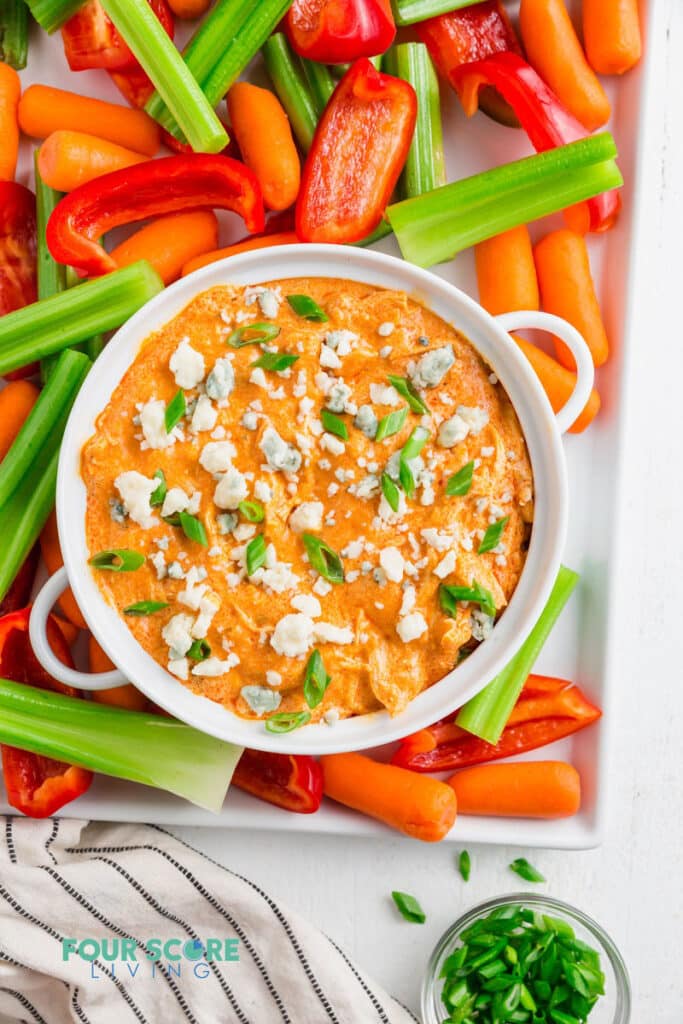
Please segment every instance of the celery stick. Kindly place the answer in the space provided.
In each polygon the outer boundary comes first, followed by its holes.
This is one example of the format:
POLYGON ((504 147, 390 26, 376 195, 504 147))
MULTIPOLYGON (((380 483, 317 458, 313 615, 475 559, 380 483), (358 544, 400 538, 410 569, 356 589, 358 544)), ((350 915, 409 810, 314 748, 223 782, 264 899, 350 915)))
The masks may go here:
POLYGON ((329 69, 326 65, 306 59, 302 59, 302 64, 314 100, 318 119, 324 110, 337 84, 329 69))
POLYGON ((51 34, 61 27, 83 4, 84 0, 26 0, 27 5, 33 17, 45 31, 51 34))
POLYGON ((292 129, 302 149, 307 153, 310 148, 318 120, 318 112, 311 88, 305 74, 302 61, 293 51, 283 33, 275 33, 267 40, 262 48, 262 53, 268 73, 278 96, 288 115, 292 129))
POLYGON ((0 4, 0 59, 16 70, 20 70, 26 67, 28 46, 28 9, 24 0, 3 0, 0 4))
POLYGON ((89 338, 95 333, 117 328, 150 299, 163 289, 163 281, 147 261, 142 260, 102 277, 87 281, 75 287, 7 314, 0 319, 0 376, 89 338))
MULTIPOLYGON (((44 299, 63 291, 67 285, 67 268, 53 259, 46 243, 46 227, 49 217, 63 195, 45 184, 40 174, 38 163, 39 150, 34 151, 34 172, 36 192, 36 221, 37 253, 36 258, 38 299, 44 299)), ((55 364, 57 356, 53 355, 41 361, 41 377, 43 381, 47 380, 55 364)))
POLYGON ((385 71, 410 83, 415 90, 418 102, 418 113, 412 142, 399 184, 399 192, 403 198, 411 198, 445 185, 446 177, 439 89, 438 79, 426 46, 414 42, 395 45, 384 56, 385 71))
POLYGON ((0 510, 0 536, 10 539, 0 546, 0 601, 4 598, 30 551, 37 540, 54 505, 59 449, 52 445, 39 454, 28 474, 6 504, 0 510))
POLYGON ((154 714, 127 711, 6 680, 0 678, 0 742, 111 776, 163 789, 216 813, 220 812, 234 769, 244 748, 219 740, 171 718, 154 714))
POLYGON ((611 134, 606 132, 480 173, 388 207, 387 215, 405 259, 424 267, 445 261, 467 247, 516 226, 558 211, 622 185, 623 180, 615 162, 616 148, 611 134))
POLYGON ((540 652, 578 581, 578 575, 562 565, 549 599, 538 621, 517 653, 497 677, 463 707, 456 719, 457 725, 492 744, 498 742, 524 684, 540 652))
POLYGON ((404 26, 420 22, 432 17, 468 7, 480 2, 480 0, 392 0, 392 7, 396 24, 404 26))
POLYGON ((228 144, 228 135, 213 109, 215 103, 208 100, 146 0, 102 0, 103 7, 158 91, 194 151, 218 153, 228 144))

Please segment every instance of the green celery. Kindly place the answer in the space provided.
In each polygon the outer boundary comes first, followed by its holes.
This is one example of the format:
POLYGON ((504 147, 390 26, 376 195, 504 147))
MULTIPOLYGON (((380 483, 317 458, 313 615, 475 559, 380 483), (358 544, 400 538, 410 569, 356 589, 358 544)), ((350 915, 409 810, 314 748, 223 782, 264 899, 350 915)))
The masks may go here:
POLYGON ((517 653, 495 679, 478 694, 465 704, 456 719, 457 725, 492 744, 498 742, 526 680, 540 652, 578 581, 578 574, 561 565, 554 587, 539 619, 517 653))
POLYGON ((0 510, 0 535, 11 539, 11 543, 4 543, 0 549, 0 601, 4 598, 29 553, 36 542, 54 505, 59 452, 59 447, 51 446, 41 451, 28 474, 11 497, 0 510))
POLYGON ((229 137, 212 107, 216 104, 209 101, 146 0, 102 0, 102 6, 152 82, 194 151, 216 153, 224 149, 229 137))
POLYGON ((27 5, 34 19, 47 33, 52 34, 76 13, 83 4, 84 0, 26 0, 27 5))
POLYGON ((89 338, 98 331, 106 331, 118 327, 151 298, 164 289, 161 278, 147 261, 143 260, 99 278, 87 281, 75 287, 7 314, 0 319, 0 376, 89 338))
POLYGON ((267 70, 276 92, 289 118, 292 129, 302 149, 307 153, 310 148, 317 124, 318 116, 317 105, 301 60, 292 50, 285 35, 281 33, 274 33, 265 43, 262 48, 262 54, 267 70))
POLYGON ((421 43, 410 42, 395 45, 384 56, 384 65, 387 72, 410 83, 415 90, 418 101, 418 112, 413 138, 399 184, 399 192, 404 199, 421 195, 446 184, 446 175, 440 100, 438 79, 426 46, 421 43))
POLYGON ((426 20, 433 17, 472 6, 481 0, 392 0, 392 7, 396 24, 402 26, 409 25, 426 20))
POLYGON ((57 362, 46 384, 6 455, 0 465, 0 508, 5 504, 26 476, 41 451, 62 436, 72 405, 90 367, 90 361, 83 353, 67 350, 58 357, 57 362))
POLYGON ((317 118, 321 116, 337 84, 329 69, 326 65, 307 59, 303 59, 302 64, 316 106, 317 118))
POLYGON ((219 740, 171 718, 155 714, 133 712, 0 679, 0 742, 111 776, 163 789, 215 813, 220 811, 234 770, 243 748, 219 740))
POLYGON ((0 4, 0 59, 16 70, 20 70, 26 67, 28 47, 28 9, 24 0, 3 0, 0 4))
POLYGON ((617 152, 611 133, 605 132, 474 175, 388 207, 387 215, 399 243, 403 257, 419 266, 426 267, 448 260, 463 249, 511 228, 561 210, 624 184, 614 159, 617 152))
MULTIPOLYGON (((38 160, 39 150, 34 151, 34 172, 36 192, 36 226, 37 248, 36 264, 37 272, 37 291, 39 300, 48 298, 64 290, 67 286, 67 267, 55 261, 47 247, 46 238, 46 228, 48 219, 63 195, 45 184, 40 174, 38 160)), ((47 380, 55 364, 57 356, 53 355, 41 361, 41 375, 43 382, 47 380)))

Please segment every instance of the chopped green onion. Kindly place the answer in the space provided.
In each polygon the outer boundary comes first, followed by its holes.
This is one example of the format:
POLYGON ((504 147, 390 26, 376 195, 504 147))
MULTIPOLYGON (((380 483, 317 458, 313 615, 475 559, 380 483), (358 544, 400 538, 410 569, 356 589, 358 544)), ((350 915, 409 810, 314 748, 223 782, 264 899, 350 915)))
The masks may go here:
POLYGON ((413 412, 420 414, 428 414, 430 410, 408 378, 404 378, 390 374, 387 379, 394 388, 407 402, 413 412))
POLYGON ((164 789, 216 813, 220 811, 230 779, 243 748, 226 743, 166 716, 130 711, 0 679, 0 742, 69 764, 74 764, 99 773, 164 789))
POLYGON ((508 515, 489 525, 478 549, 478 554, 483 554, 489 552, 497 547, 508 522, 510 517, 508 515))
POLYGON ((274 339, 279 335, 281 328, 275 324, 258 322, 242 326, 232 331, 225 342, 230 346, 237 349, 250 345, 268 342, 274 339))
POLYGON ((299 359, 298 355, 280 352, 265 352, 262 356, 250 364, 252 367, 261 368, 268 371, 277 372, 283 371, 292 365, 299 359))
POLYGON ((446 176, 439 85, 438 78, 426 46, 418 41, 394 45, 385 55, 384 64, 387 72, 406 81, 413 86, 418 100, 416 124, 411 143, 399 184, 400 195, 404 199, 414 197, 433 190, 446 184, 446 176))
POLYGON ((317 322, 327 322, 329 319, 323 309, 309 296, 302 294, 294 294, 286 296, 288 303, 295 314, 307 320, 317 322))
POLYGON ((403 406, 401 409, 393 411, 385 416, 379 421, 375 438, 376 442, 384 439, 395 435, 402 429, 405 423, 409 410, 408 406, 403 406))
POLYGON ((307 724, 311 718, 310 712, 306 711, 299 712, 282 712, 271 715, 265 722, 266 731, 276 734, 288 733, 297 729, 307 724))
POLYGON ((310 533, 302 533, 302 539, 311 565, 322 577, 332 583, 339 584, 344 581, 344 570, 341 558, 327 543, 320 538, 310 533))
POLYGON ((322 657, 316 648, 310 656, 306 664, 303 688, 304 695, 308 705, 312 709, 318 706, 323 699, 325 692, 332 678, 326 673, 322 657))
POLYGON ((211 654, 211 647, 205 639, 195 639, 186 653, 188 658, 194 661, 199 662, 206 660, 211 654))
POLYGON ((287 114, 293 131, 303 151, 307 152, 310 148, 319 116, 318 104, 306 76, 301 59, 293 52, 284 33, 275 33, 265 42, 262 51, 267 70, 276 92, 287 114))
POLYGON ((346 442, 349 436, 346 423, 338 416, 326 409, 323 409, 320 414, 320 418, 323 426, 326 431, 339 437, 346 442))
POLYGON ((400 506, 400 492, 398 487, 388 473, 383 472, 381 478, 381 486, 382 492, 393 512, 397 513, 400 506))
POLYGON ((517 653, 498 676, 464 706, 457 716, 456 722, 462 728, 493 744, 497 743, 504 728, 525 681, 532 669, 537 657, 578 581, 578 575, 562 565, 547 603, 538 621, 517 653))
POLYGON ((617 151, 611 133, 605 132, 480 173, 389 206, 386 215, 396 236, 404 258, 418 266, 427 267, 451 259, 460 251, 511 228, 553 213, 622 185, 623 179, 614 160, 617 151))
POLYGON ((471 860, 469 852, 466 850, 462 850, 458 859, 458 869, 462 877, 465 882, 469 881, 471 870, 471 860))
POLYGON ((478 604, 483 612, 490 616, 495 616, 496 612, 495 604, 491 592, 479 584, 475 579, 470 587, 441 584, 439 588, 439 597, 442 610, 451 617, 455 618, 457 614, 457 602, 466 602, 478 604))
POLYGON ((480 0, 392 0, 392 7, 396 24, 402 26, 414 24, 442 14, 468 7, 480 2, 480 0))
POLYGON ((3 0, 0 10, 0 60, 9 65, 16 70, 20 70, 26 67, 28 47, 28 9, 24 0, 3 0))
POLYGON ((525 880, 534 883, 542 883, 546 881, 545 877, 535 868, 529 862, 526 858, 521 857, 514 860, 508 867, 525 880))
POLYGON ((134 617, 140 617, 150 615, 169 607, 169 603, 156 601, 141 601, 130 605, 123 609, 123 614, 134 617))
POLYGON ((185 396, 182 389, 179 389, 166 407, 164 420, 166 433, 170 434, 184 416, 187 408, 185 396))
POLYGON ((414 494, 416 485, 414 477, 411 469, 409 463, 401 458, 399 461, 399 479, 402 487, 408 498, 412 498, 414 494))
POLYGON ((392 891, 392 897, 399 911, 405 920, 414 923, 418 923, 423 924, 426 920, 426 916, 417 899, 412 895, 398 891, 392 891))
POLYGON ((151 495, 150 498, 150 507, 157 507, 163 504, 167 493, 167 484, 164 472, 162 469, 157 469, 154 474, 154 478, 159 479, 159 484, 151 495))
POLYGON ((77 286, 4 315, 0 320, 0 376, 89 338, 95 333, 117 328, 164 287, 160 277, 148 262, 143 260, 77 286))
POLYGON ((83 0, 26 0, 27 5, 33 17, 43 30, 50 34, 58 29, 76 13, 83 4, 83 0))
POLYGON ((205 529, 203 523, 196 517, 186 512, 178 512, 179 524, 187 538, 192 541, 196 542, 203 546, 208 546, 208 541, 205 529))
POLYGON ((247 575, 251 576, 265 563, 267 546, 263 534, 258 534, 249 541, 246 548, 245 558, 247 575))
POLYGON ((195 152, 220 153, 228 143, 227 133, 213 109, 214 105, 204 93, 146 0, 101 0, 103 8, 157 90, 192 148, 195 152))
POLYGON ((238 506, 238 510, 243 517, 248 521, 252 523, 259 523, 263 521, 265 516, 265 511, 263 505, 256 501, 241 501, 238 506))
POLYGON ((421 426, 417 426, 413 430, 401 451, 400 457, 401 461, 410 462, 419 456, 430 435, 428 430, 421 426))
POLYGON ((474 461, 470 461, 463 466, 458 472, 449 477, 446 483, 446 494, 448 497, 463 496, 467 494, 471 488, 474 468, 474 461))
POLYGON ((316 110, 318 118, 322 115, 337 84, 328 66, 315 61, 303 58, 301 62, 303 67, 316 110))
POLYGON ((97 569, 118 572, 124 572, 137 571, 145 562, 145 557, 142 553, 129 549, 117 549, 115 550, 106 550, 98 553, 89 559, 89 564, 97 569))

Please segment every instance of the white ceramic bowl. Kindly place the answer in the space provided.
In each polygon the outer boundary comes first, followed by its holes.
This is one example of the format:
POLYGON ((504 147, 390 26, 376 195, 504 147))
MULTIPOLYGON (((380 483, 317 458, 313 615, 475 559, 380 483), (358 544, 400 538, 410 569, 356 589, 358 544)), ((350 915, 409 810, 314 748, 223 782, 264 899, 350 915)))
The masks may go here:
POLYGON ((52 675, 74 686, 93 691, 130 680, 153 701, 179 719, 224 740, 258 749, 292 753, 326 753, 361 749, 389 742, 442 718, 481 690, 506 664, 530 632, 546 602, 558 570, 565 540, 568 509, 568 491, 561 435, 581 412, 593 383, 593 366, 586 344, 574 328, 561 319, 536 312, 520 312, 494 318, 458 289, 425 271, 393 257, 359 248, 310 244, 279 247, 244 253, 201 269, 162 292, 137 313, 113 337, 91 371, 73 407, 62 444, 57 485, 57 515, 64 567, 47 582, 34 604, 30 627, 32 643, 39 659, 52 675), (385 710, 347 719, 333 727, 315 723, 288 734, 271 735, 261 722, 242 719, 217 704, 192 693, 141 648, 116 610, 103 599, 89 566, 85 532, 86 490, 80 475, 81 448, 94 431, 96 419, 137 354, 144 339, 179 313, 199 293, 218 284, 253 285, 271 280, 305 276, 340 278, 406 291, 464 333, 501 380, 517 412, 531 458, 535 490, 535 518, 525 568, 508 607, 490 636, 463 664, 415 698, 404 712, 392 719, 385 710), (45 619, 56 599, 69 584, 93 634, 120 671, 90 675, 65 668, 53 655, 45 638, 45 619), (507 331, 536 327, 560 335, 575 355, 578 385, 566 406, 556 417, 533 371, 507 331))

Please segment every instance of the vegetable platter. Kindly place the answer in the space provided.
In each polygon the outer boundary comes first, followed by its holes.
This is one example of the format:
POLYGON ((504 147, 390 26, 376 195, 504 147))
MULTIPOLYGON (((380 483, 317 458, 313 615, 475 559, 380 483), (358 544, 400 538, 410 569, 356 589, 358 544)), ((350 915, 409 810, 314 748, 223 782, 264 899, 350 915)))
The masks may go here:
MULTIPOLYGON (((569 536, 563 561, 580 575, 578 586, 540 654, 534 671, 576 682, 589 702, 602 710, 602 720, 576 734, 520 755, 520 760, 568 760, 581 774, 581 810, 559 820, 461 815, 445 840, 460 843, 505 843, 563 848, 585 848, 599 844, 606 817, 612 709, 618 699, 609 665, 617 626, 610 614, 615 561, 619 556, 619 525, 621 442, 629 348, 636 342, 629 332, 629 308, 636 288, 629 269, 639 236, 639 173, 648 70, 647 8, 641 6, 644 58, 626 75, 602 79, 612 112, 607 127, 617 143, 619 168, 624 178, 623 204, 616 226, 604 234, 587 235, 591 265, 610 346, 610 360, 598 369, 596 381, 602 400, 601 410, 586 432, 564 436, 570 481, 569 536)), ((74 794, 82 781, 83 794, 56 813, 100 819, 369 836, 389 835, 384 826, 327 798, 314 814, 296 814, 255 799, 234 786, 217 815, 160 790, 97 774, 89 788, 77 775, 74 794)), ((527 135, 479 113, 467 119, 455 92, 442 81, 440 89, 447 182, 453 182, 532 154, 527 135)), ((33 82, 116 103, 121 100, 112 80, 102 70, 68 71, 59 31, 49 36, 32 25, 28 66, 20 73, 24 91, 33 82)), ((200 116, 189 119, 181 103, 164 112, 158 96, 150 102, 167 129, 182 127, 189 141, 218 148, 224 128, 207 107, 197 106, 200 116)), ((433 272, 477 299, 478 290, 473 251, 464 233, 460 253, 432 267, 433 272)), ((33 188, 34 141, 21 141, 16 180, 33 188)), ((245 233, 232 215, 219 214, 221 246, 230 245, 245 233)), ((260 53, 241 77, 257 85, 273 87, 260 53)), ((127 0, 107 0, 105 6, 123 33, 131 12, 127 0)), ((51 173, 79 174, 76 160, 66 170, 58 153, 46 150, 43 167, 51 173)), ((533 242, 563 225, 559 213, 529 226, 533 242)), ((405 20, 420 20, 422 7, 434 14, 434 3, 397 0, 405 20)), ((297 231, 316 241, 315 209, 297 213, 297 231)), ((329 97, 329 80, 313 68, 310 78, 314 96, 329 97)), ((201 85, 214 104, 224 93, 219 72, 201 85)), ((371 245, 380 251, 401 256, 396 239, 386 233, 371 245)), ((314 61, 330 41, 299 39, 314 61)), ((176 42, 180 47, 192 31, 191 22, 177 21, 176 42)), ((47 17, 60 5, 36 0, 30 5, 47 17)), ((94 247, 81 266, 90 271, 102 257, 94 247)), ((407 239, 412 225, 402 224, 400 211, 391 225, 407 239)), ((390 759, 394 746, 372 751, 378 761, 390 759)), ((289 113, 299 144, 306 135, 306 124, 297 124, 289 113)), ((246 103, 241 112, 246 121, 242 153, 251 134, 246 103)), ((381 70, 401 75, 396 59, 391 57, 381 70)), ((373 30, 384 40, 389 30, 381 17, 373 30)), ((444 254, 422 251, 419 255, 426 265, 444 254)), ((115 225, 107 246, 127 236, 115 225)), ((69 380, 86 371, 74 358, 69 380)), ((610 200, 604 196, 589 208, 605 210, 610 200)), ((274 43, 265 56, 273 76, 274 43)), ((145 139, 138 135, 132 148, 144 152, 145 139)), ((121 55, 111 52, 112 67, 121 68, 121 55)), ((580 3, 569 4, 570 12, 579 20, 580 3)), ((128 40, 142 64, 146 53, 128 40)), ((128 778, 139 780, 144 776, 131 767, 128 778)), ((516 19, 517 4, 507 4, 508 13, 516 19)), ((499 232, 518 222, 499 222, 499 232)), ((193 96, 190 80, 181 95, 193 96)), ((293 241, 292 224, 282 230, 293 241)), ((233 126, 240 111, 229 110, 233 126)), ((71 190, 77 182, 70 180, 61 187, 71 190)), ((351 59, 341 48, 338 61, 351 59)), ((278 196, 272 195, 271 209, 277 209, 278 196)), ((138 288, 146 286, 132 274, 138 288)), ((241 213, 249 227, 249 213, 241 213)), ((259 231, 254 218, 250 230, 259 231)), ((532 333, 529 340, 544 342, 532 333)))

